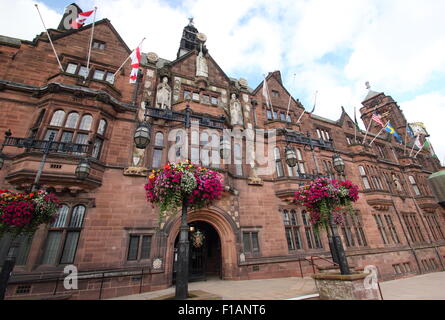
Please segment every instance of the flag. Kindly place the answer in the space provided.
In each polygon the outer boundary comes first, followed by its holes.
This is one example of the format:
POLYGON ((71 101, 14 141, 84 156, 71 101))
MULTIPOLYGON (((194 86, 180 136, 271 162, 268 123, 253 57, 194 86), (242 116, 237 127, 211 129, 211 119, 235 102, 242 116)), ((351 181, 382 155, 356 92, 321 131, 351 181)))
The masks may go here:
POLYGON ((409 124, 407 124, 406 129, 408 135, 412 138, 415 136, 414 133, 409 124))
POLYGON ((376 122, 383 128, 385 128, 385 125, 382 121, 380 115, 379 115, 375 113, 372 116, 372 120, 376 122))
POLYGON ((420 135, 417 135, 414 143, 419 149, 423 149, 421 148, 423 147, 420 141, 420 135))
POLYGON ((141 54, 140 49, 138 46, 132 53, 130 57, 131 61, 131 65, 132 69, 130 75, 130 83, 136 83, 138 73, 141 59, 141 54))
POLYGON ((429 151, 432 156, 435 156, 435 153, 429 140, 427 139, 426 138, 423 148, 429 151))
POLYGON ((76 19, 72 21, 71 25, 74 29, 78 29, 83 26, 86 20, 94 11, 95 10, 90 10, 92 11, 83 12, 79 13, 77 18, 76 19))
POLYGON ((400 144, 404 143, 403 142, 403 141, 396 131, 395 130, 391 125, 389 121, 388 124, 385 129, 386 129, 386 131, 393 135, 400 144))
POLYGON ((356 116, 356 108, 354 108, 354 119, 355 125, 357 130, 360 131, 360 126, 359 128, 358 122, 356 116))
POLYGON ((268 109, 272 108, 271 107, 269 103, 270 99, 268 93, 266 78, 264 78, 263 86, 262 90, 262 94, 263 96, 266 100, 266 104, 268 109))

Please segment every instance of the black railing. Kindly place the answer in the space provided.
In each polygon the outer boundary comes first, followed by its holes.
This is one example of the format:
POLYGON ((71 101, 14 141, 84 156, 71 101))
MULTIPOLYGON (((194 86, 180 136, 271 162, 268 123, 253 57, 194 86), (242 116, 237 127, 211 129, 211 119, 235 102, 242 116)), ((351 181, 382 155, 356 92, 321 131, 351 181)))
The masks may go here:
POLYGON ((197 121, 200 126, 216 129, 223 130, 225 121, 223 116, 221 117, 206 116, 202 115, 191 114, 187 112, 176 112, 171 110, 148 107, 146 107, 146 116, 152 117, 154 119, 161 119, 169 121, 187 122, 187 116, 192 123, 197 121))
POLYGON ((314 139, 301 134, 286 132, 285 135, 286 139, 285 137, 287 143, 293 143, 315 147, 318 147, 324 149, 330 150, 334 150, 334 146, 332 141, 328 141, 321 139, 314 139))
POLYGON ((90 146, 85 144, 77 144, 65 142, 58 142, 42 140, 37 140, 30 138, 6 137, 4 142, 4 146, 8 146, 29 149, 40 150, 44 150, 48 148, 49 152, 62 153, 86 154, 88 151, 90 146))

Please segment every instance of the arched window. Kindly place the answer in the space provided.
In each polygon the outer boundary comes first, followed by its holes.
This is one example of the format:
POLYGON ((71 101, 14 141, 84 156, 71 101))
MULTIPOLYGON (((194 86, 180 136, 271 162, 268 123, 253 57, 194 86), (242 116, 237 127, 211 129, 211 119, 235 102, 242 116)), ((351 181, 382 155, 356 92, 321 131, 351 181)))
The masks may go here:
POLYGON ((155 146, 162 147, 164 144, 164 137, 163 133, 159 132, 157 132, 155 136, 155 146))
POLYGON ((219 135, 215 133, 214 132, 211 136, 211 149, 212 147, 211 156, 211 166, 215 168, 219 168, 220 166, 220 155, 219 151, 220 139, 219 135))
POLYGON ((283 177, 284 175, 283 168, 280 155, 280 151, 278 147, 275 147, 274 152, 274 156, 276 164, 277 177, 283 177))
POLYGON ((48 233, 41 261, 41 264, 53 265, 64 264, 70 264, 74 263, 77 246, 86 211, 86 207, 83 205, 77 205, 71 208, 67 205, 63 205, 59 210, 59 214, 55 222, 51 226, 48 233), (66 224, 69 220, 69 225, 66 224))
POLYGON ((58 212, 57 217, 53 224, 52 223, 52 228, 62 228, 66 226, 67 218, 69 210, 69 208, 67 205, 63 205, 59 208, 58 212))
POLYGON ((83 116, 81 121, 80 124, 79 128, 80 130, 84 130, 88 131, 91 130, 92 120, 93 122, 93 117, 90 115, 88 114, 83 116))
POLYGON ((71 218, 71 220, 69 226, 75 228, 81 228, 83 223, 84 213, 85 215, 86 207, 83 205, 78 205, 73 208, 73 212, 71 218))
POLYGON ((359 166, 359 172, 363 182, 365 189, 367 190, 371 189, 368 178, 367 177, 366 172, 363 166, 359 166))
POLYGON ((77 123, 79 118, 79 114, 75 112, 72 112, 68 115, 67 120, 65 126, 67 128, 75 128, 77 127, 77 123))
POLYGON ((62 110, 58 110, 56 111, 55 111, 52 117, 50 124, 52 126, 62 126, 65 116, 65 112, 62 110))
POLYGON ((410 182, 412 186, 416 196, 420 196, 421 194, 419 187, 417 185, 415 178, 412 176, 410 176, 408 177, 410 182))
POLYGON ((158 168, 161 166, 163 149, 164 145, 164 137, 163 133, 159 132, 157 132, 155 136, 155 144, 153 150, 152 167, 154 168, 158 168))
POLYGON ((107 121, 103 119, 101 119, 99 123, 98 129, 97 132, 98 134, 104 136, 106 131, 107 125, 107 121))

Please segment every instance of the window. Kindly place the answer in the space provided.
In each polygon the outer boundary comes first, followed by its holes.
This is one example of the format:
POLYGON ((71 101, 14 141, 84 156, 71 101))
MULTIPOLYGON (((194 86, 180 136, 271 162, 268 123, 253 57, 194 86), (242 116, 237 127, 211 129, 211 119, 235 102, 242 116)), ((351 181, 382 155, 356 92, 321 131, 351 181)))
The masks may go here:
POLYGON ((56 140, 57 136, 58 130, 50 129, 48 129, 45 134, 44 139, 45 141, 49 141, 51 136, 53 136, 53 141, 56 140))
MULTIPOLYGON (((28 256, 32 241, 32 237, 30 236, 22 235, 17 237, 15 241, 19 244, 17 249, 15 253, 16 257, 16 265, 21 266, 26 264, 28 256)), ((0 238, 0 265, 3 265, 4 261, 7 257, 10 250, 12 249, 11 246, 13 242, 13 236, 9 233, 4 233, 0 238)))
POLYGON ((254 231, 256 232, 243 232, 243 241, 244 253, 247 255, 259 255, 259 249, 258 232, 254 231))
POLYGON ((152 235, 135 235, 131 234, 129 238, 129 241, 127 259, 129 261, 135 261, 142 260, 151 258, 150 257, 152 235))
POLYGON ((105 71, 97 69, 95 71, 94 70, 93 79, 98 80, 104 80, 105 72, 105 71))
POLYGON ((68 116, 65 125, 66 128, 75 128, 77 127, 77 123, 79 118, 79 114, 75 112, 70 112, 68 116))
POLYGON ((50 227, 47 237, 43 254, 41 261, 41 264, 48 264, 53 265, 74 263, 77 246, 83 224, 84 217, 86 212, 86 207, 83 205, 78 205, 71 208, 64 203, 59 210, 58 217, 50 227))
POLYGON ((211 104, 214 105, 218 105, 218 98, 217 97, 213 97, 212 95, 211 100, 211 104))
POLYGON ((328 131, 324 129, 317 128, 317 132, 318 138, 324 140, 329 141, 330 139, 330 135, 328 131))
POLYGON ((386 159, 386 153, 384 147, 385 146, 379 145, 376 144, 376 147, 379 155, 382 159, 386 159))
POLYGON ((62 110, 59 110, 55 111, 52 117, 50 124, 52 126, 62 126, 63 123, 65 118, 65 112, 62 110))
POLYGON ((206 94, 202 95, 202 98, 201 103, 206 104, 210 104, 210 96, 206 94))
POLYGON ((267 112, 267 118, 268 120, 272 120, 272 111, 270 110, 265 111, 267 112))
POLYGON ((99 160, 101 152, 102 151, 103 139, 96 137, 96 138, 93 145, 92 157, 99 160))
POLYGON ((421 243, 425 241, 419 224, 415 213, 405 213, 401 215, 406 226, 412 242, 417 243, 421 243))
POLYGON ((287 122, 291 123, 292 122, 291 117, 290 113, 289 115, 288 113, 286 120, 287 122))
POLYGON ((367 190, 371 189, 368 178, 367 177, 365 170, 363 166, 359 166, 359 172, 362 179, 363 184, 365 189, 367 190))
POLYGON ((352 216, 346 213, 344 215, 344 223, 341 227, 344 237, 345 243, 347 247, 363 246, 367 246, 367 242, 365 236, 362 224, 361 217, 357 213, 352 216))
POLYGON ((97 131, 98 134, 104 136, 106 131, 107 125, 107 121, 103 119, 101 119, 99 123, 99 125, 97 131))
POLYGON ((388 227, 393 243, 399 244, 400 242, 396 229, 391 216, 389 215, 384 215, 385 221, 388 227))
POLYGON ((352 142, 350 138, 348 137, 346 137, 347 144, 350 145, 352 144, 352 142))
POLYGON ((421 194, 419 187, 417 185, 415 178, 412 176, 410 176, 408 177, 414 191, 416 196, 420 196, 421 194))
POLYGON ((302 249, 302 243, 300 233, 300 225, 298 224, 297 215, 295 210, 288 210, 286 209, 281 211, 284 221, 285 233, 289 251, 299 250, 302 249))
POLYGON ((273 111, 273 118, 274 120, 278 119, 278 116, 276 111, 273 111))
POLYGON ((197 101, 201 100, 200 99, 199 93, 193 92, 192 95, 192 100, 197 101))
POLYGON ((279 92, 275 90, 272 90, 272 96, 274 97, 278 97, 279 96, 279 92))
POLYGON ((93 118, 92 116, 87 114, 83 116, 81 121, 80 124, 79 128, 80 130, 84 130, 88 131, 91 130, 92 120, 93 122, 93 118))
POLYGON ((308 249, 319 249, 323 248, 318 232, 315 231, 312 224, 311 225, 309 213, 305 212, 307 211, 302 211, 303 224, 304 224, 307 246, 308 249))
POLYGON ((436 214, 434 213, 430 213, 424 212, 424 215, 427 222, 428 226, 435 241, 445 240, 444 234, 441 228, 436 214))
POLYGON ((234 147, 234 159, 236 175, 238 176, 242 176, 243 175, 242 162, 242 150, 240 145, 239 144, 235 144, 234 147))
POLYGON ((76 74, 76 72, 78 65, 73 63, 68 63, 66 70, 66 72, 72 74, 76 74))
POLYGON ((281 112, 280 115, 280 120, 282 121, 286 121, 286 117, 285 113, 281 112))
POLYGON ((282 164, 280 155, 280 151, 278 147, 275 147, 274 151, 274 155, 276 166, 277 177, 283 177, 284 175, 283 167, 282 164))
POLYGON ((183 96, 184 100, 191 99, 192 95, 191 96, 191 91, 185 90, 183 92, 183 96))
POLYGON ((103 42, 94 40, 92 46, 93 50, 94 49, 104 50, 105 48, 105 43, 103 42))
POLYGON ((164 137, 163 133, 159 132, 157 132, 155 136, 155 142, 153 150, 153 154, 152 165, 153 168, 157 168, 161 167, 162 161, 162 156, 164 144, 164 137))
POLYGON ((81 66, 79 70, 78 75, 82 77, 87 78, 89 74, 89 71, 86 66, 81 66))
POLYGON ((206 132, 202 132, 201 135, 200 141, 200 145, 201 149, 200 150, 200 154, 201 164, 206 167, 210 166, 210 161, 209 148, 207 147, 210 147, 209 142, 209 134, 206 132))
POLYGON ((106 75, 106 76, 105 80, 111 84, 114 84, 114 79, 115 81, 114 75, 115 74, 111 72, 107 72, 106 75))

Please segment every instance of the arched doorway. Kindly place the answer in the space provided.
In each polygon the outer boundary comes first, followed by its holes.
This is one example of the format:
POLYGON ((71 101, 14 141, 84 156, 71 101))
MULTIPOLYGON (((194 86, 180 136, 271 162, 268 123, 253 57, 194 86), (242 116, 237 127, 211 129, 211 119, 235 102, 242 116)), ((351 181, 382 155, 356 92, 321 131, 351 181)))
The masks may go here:
MULTIPOLYGON (((189 236, 189 282, 207 280, 209 277, 214 278, 221 278, 222 274, 221 257, 221 242, 218 233, 212 225, 203 221, 196 221, 189 223, 189 236), (196 236, 199 240, 199 234, 203 235, 202 245, 199 241, 193 241, 196 236)), ((175 282, 176 274, 177 253, 178 251, 179 233, 175 240, 174 247, 173 283, 175 282)))

